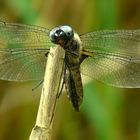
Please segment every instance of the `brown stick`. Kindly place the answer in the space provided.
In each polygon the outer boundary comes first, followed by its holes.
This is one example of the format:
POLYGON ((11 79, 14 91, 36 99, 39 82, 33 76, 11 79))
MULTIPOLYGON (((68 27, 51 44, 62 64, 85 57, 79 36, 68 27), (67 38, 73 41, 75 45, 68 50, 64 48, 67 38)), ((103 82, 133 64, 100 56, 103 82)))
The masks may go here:
POLYGON ((55 106, 59 90, 59 86, 60 86, 62 72, 64 59, 65 52, 64 51, 62 48, 58 46, 58 47, 51 49, 49 54, 48 57, 46 68, 42 91, 39 108, 38 111, 35 127, 32 130, 29 140, 51 140, 52 128, 52 121, 54 113, 55 106))

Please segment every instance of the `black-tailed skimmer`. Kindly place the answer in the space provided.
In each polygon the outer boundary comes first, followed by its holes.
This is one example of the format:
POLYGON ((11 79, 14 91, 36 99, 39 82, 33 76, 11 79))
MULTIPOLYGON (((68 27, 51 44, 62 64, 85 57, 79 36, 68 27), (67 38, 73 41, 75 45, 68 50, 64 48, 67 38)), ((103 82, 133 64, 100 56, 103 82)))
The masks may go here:
POLYGON ((65 49, 65 65, 64 80, 68 94, 70 100, 76 111, 78 111, 83 98, 83 90, 81 78, 81 74, 82 74, 116 87, 127 88, 140 88, 140 30, 105 30, 92 32, 81 35, 76 34, 74 30, 69 26, 65 25, 63 26, 59 26, 51 30, 41 27, 29 25, 16 24, 10 23, 0 22, 0 79, 4 80, 15 81, 42 80, 44 75, 48 52, 50 47, 54 46, 59 46, 65 49))

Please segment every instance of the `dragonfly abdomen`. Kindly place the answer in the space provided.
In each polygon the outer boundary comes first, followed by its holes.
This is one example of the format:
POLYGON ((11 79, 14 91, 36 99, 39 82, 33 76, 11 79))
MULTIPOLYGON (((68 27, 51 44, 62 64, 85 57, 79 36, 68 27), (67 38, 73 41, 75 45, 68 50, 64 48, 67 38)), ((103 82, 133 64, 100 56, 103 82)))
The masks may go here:
POLYGON ((66 78, 67 76, 66 84, 66 88, 68 92, 68 97, 70 100, 72 104, 76 111, 79 111, 79 106, 81 105, 83 98, 83 90, 81 78, 79 67, 78 68, 76 67, 73 68, 67 71, 67 75, 66 78))

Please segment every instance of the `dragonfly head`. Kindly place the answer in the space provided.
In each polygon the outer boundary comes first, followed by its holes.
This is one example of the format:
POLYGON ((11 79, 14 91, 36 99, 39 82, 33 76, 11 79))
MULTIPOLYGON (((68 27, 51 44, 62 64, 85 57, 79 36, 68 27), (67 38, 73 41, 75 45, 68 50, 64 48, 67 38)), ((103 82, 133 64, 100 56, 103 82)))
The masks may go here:
POLYGON ((52 42, 56 44, 60 44, 58 45, 63 46, 65 45, 70 41, 73 39, 74 35, 73 29, 69 26, 67 25, 63 25, 65 26, 60 26, 55 28, 51 30, 50 35, 49 35, 52 42))

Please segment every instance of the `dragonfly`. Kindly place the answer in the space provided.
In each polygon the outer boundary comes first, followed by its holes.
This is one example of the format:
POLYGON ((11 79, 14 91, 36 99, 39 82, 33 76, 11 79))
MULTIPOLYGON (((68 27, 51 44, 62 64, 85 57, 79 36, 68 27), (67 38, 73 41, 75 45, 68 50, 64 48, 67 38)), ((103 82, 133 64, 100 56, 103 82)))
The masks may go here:
POLYGON ((10 23, 0 22, 0 79, 4 80, 21 82, 33 80, 43 80, 47 58, 47 54, 49 53, 50 47, 54 47, 58 46, 62 47, 65 51, 64 66, 65 64, 64 73, 64 81, 67 91, 68 97, 73 106, 76 111, 78 111, 83 99, 83 88, 82 84, 81 75, 89 76, 91 78, 97 80, 115 87, 126 88, 140 88, 140 29, 130 30, 107 30, 95 31, 79 35, 68 25, 58 26, 50 30, 44 27, 37 26, 33 25, 29 25, 10 23))

